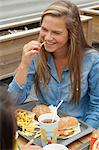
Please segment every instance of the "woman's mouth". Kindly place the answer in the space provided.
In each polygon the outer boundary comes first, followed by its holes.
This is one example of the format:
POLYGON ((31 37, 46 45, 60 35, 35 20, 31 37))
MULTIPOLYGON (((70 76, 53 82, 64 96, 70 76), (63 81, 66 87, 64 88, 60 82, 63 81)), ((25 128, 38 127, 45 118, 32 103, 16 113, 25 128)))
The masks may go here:
POLYGON ((45 45, 48 46, 52 46, 56 43, 49 42, 46 42, 45 45))

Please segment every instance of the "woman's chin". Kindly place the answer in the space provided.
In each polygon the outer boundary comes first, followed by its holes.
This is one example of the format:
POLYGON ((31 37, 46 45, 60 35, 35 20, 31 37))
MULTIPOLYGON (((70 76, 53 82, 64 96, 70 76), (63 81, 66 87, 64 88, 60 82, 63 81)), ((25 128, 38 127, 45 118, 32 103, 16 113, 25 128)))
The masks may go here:
POLYGON ((45 47, 45 49, 46 51, 51 53, 55 52, 55 50, 49 47, 45 47))

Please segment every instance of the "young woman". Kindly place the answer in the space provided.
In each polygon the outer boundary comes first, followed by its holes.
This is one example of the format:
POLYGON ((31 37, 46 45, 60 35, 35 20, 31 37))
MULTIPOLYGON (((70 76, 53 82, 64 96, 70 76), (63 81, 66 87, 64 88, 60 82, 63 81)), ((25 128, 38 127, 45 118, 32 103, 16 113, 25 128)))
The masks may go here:
POLYGON ((72 116, 74 116, 86 122, 96 129, 99 125, 99 53, 90 47, 85 40, 80 18, 77 6, 69 1, 59 0, 50 5, 44 12, 41 18, 41 29, 38 41, 32 41, 24 46, 23 51, 22 59, 15 76, 12 82, 9 86, 9 91, 14 92, 17 97, 17 103, 19 104, 24 102, 27 98, 27 97, 32 95, 36 93, 38 99, 42 102, 49 104, 58 105, 59 101, 63 99, 63 103, 60 108, 64 112, 72 116))
MULTIPOLYGON (((15 110, 15 106, 13 102, 14 102, 15 98, 12 94, 7 91, 7 87, 6 89, 5 86, 0 86, 0 150, 20 150, 20 149, 16 143, 16 138, 15 140, 17 127, 16 123, 15 110)), ((30 143, 28 143, 23 147, 20 148, 23 150, 42 150, 42 148, 38 146, 34 146, 30 144, 33 144, 29 142, 30 143)))

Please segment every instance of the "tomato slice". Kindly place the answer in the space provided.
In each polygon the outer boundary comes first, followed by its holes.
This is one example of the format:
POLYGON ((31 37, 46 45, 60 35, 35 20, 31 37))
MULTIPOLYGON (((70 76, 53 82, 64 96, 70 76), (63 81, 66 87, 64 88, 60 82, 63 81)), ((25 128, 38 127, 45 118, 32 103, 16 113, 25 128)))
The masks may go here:
POLYGON ((62 131, 58 130, 58 132, 60 136, 64 136, 64 130, 60 130, 62 131))

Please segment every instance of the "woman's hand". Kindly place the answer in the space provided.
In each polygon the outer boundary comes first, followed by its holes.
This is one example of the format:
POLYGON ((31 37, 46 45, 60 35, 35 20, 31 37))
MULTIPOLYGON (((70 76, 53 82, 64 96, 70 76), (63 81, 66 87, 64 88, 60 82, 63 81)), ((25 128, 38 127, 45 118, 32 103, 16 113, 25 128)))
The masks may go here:
POLYGON ((16 71, 16 75, 15 76, 16 80, 19 85, 23 85, 26 81, 27 73, 28 73, 28 69, 33 59, 35 54, 39 52, 38 51, 40 48, 40 43, 37 41, 32 41, 30 42, 24 46, 23 50, 22 59, 20 64, 17 70, 16 71))
POLYGON ((24 69, 28 69, 32 61, 32 59, 33 59, 35 54, 39 52, 38 51, 40 48, 40 43, 37 41, 32 41, 30 42, 24 46, 23 51, 22 57, 21 64, 24 69))
POLYGON ((33 143, 33 139, 25 145, 23 149, 24 150, 43 150, 43 148, 39 147, 41 146, 31 145, 33 143))
POLYGON ((23 150, 42 150, 44 149, 39 146, 33 145, 28 145, 26 148, 25 146, 23 150))

